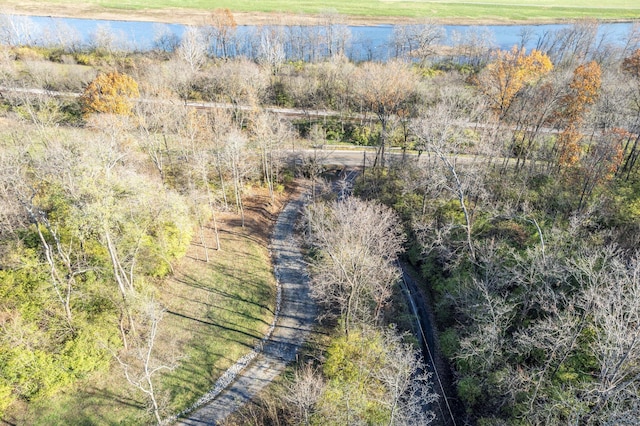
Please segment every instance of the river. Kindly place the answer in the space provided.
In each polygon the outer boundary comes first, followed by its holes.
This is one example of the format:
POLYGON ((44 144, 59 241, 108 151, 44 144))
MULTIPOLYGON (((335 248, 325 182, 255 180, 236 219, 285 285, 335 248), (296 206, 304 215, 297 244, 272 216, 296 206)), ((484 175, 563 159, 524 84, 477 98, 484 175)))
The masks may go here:
MULTIPOLYGON (((40 16, 0 15, 0 43, 15 45, 35 45, 50 44, 70 46, 79 48, 102 43, 118 49, 141 51, 146 51, 162 45, 171 49, 182 39, 186 26, 179 24, 163 24, 150 22, 59 18, 40 16)), ((542 25, 498 25, 476 26, 448 25, 440 27, 444 35, 439 44, 450 45, 474 41, 490 48, 508 49, 517 44, 530 49, 540 47, 550 35, 558 34, 570 28, 570 24, 546 24, 542 25)), ((357 26, 343 27, 339 36, 345 42, 343 46, 346 55, 353 60, 386 60, 394 56, 393 40, 395 27, 391 25, 357 26)), ((297 32, 308 37, 314 31, 307 27, 273 27, 239 26, 232 41, 230 55, 255 55, 262 36, 267 31, 273 34, 285 34, 290 37, 297 32)), ((595 40, 600 45, 624 46, 633 33, 640 31, 638 24, 628 23, 599 23, 595 40)), ((287 49, 289 56, 294 56, 291 52, 300 46, 290 42, 287 49)), ((321 35, 325 29, 316 26, 316 35, 321 35)))

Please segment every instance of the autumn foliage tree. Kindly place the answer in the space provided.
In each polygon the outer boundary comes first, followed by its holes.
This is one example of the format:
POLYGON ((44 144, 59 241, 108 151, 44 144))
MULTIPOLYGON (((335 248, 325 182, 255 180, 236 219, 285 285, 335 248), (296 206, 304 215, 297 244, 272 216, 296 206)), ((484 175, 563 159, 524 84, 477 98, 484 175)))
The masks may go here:
POLYGON ((517 93, 526 85, 534 82, 553 69, 553 65, 547 55, 534 49, 527 56, 525 48, 520 49, 515 46, 511 51, 499 51, 495 53, 494 59, 479 76, 477 83, 480 91, 486 98, 489 104, 489 108, 500 118, 504 117, 517 93))
POLYGON ((89 115, 93 113, 102 113, 124 115, 131 115, 133 108, 133 100, 139 96, 138 84, 133 78, 128 75, 115 71, 108 73, 100 74, 88 85, 81 96, 80 100, 84 114, 89 115))
POLYGON ((624 72, 632 77, 636 78, 640 78, 640 49, 636 49, 631 56, 624 59, 622 64, 622 68, 623 72, 624 72))
POLYGON ((592 62, 578 66, 574 71, 572 80, 569 86, 569 91, 561 100, 560 108, 557 115, 558 121, 564 123, 564 127, 557 140, 557 166, 559 171, 576 165, 580 158, 580 143, 582 139, 581 127, 584 121, 587 109, 596 102, 601 86, 601 68, 594 60, 592 62))
POLYGON ((210 19, 211 26, 210 27, 211 34, 214 44, 214 53, 223 57, 223 58, 227 58, 230 53, 231 41, 237 27, 237 23, 231 11, 227 8, 213 10, 211 14, 210 19))

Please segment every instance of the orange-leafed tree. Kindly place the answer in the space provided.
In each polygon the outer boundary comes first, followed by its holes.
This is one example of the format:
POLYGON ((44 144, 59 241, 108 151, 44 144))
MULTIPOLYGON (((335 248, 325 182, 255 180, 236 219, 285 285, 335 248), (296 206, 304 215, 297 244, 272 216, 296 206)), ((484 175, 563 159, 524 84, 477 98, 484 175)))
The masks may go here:
POLYGON ((559 135, 557 140, 558 152, 558 167, 561 169, 567 169, 577 164, 580 159, 580 141, 582 140, 582 136, 579 131, 574 125, 568 125, 559 135))
POLYGON ((231 11, 227 8, 223 8, 221 9, 215 9, 210 16, 211 27, 210 27, 212 39, 213 38, 215 54, 222 56, 223 58, 227 58, 230 53, 230 44, 237 27, 237 23, 231 11))
POLYGON ((563 124, 564 128, 557 140, 557 167, 559 171, 565 170, 577 164, 581 155, 580 145, 582 138, 582 133, 581 129, 588 107, 594 104, 597 100, 601 85, 601 67, 593 60, 592 62, 578 66, 574 71, 572 80, 569 85, 568 93, 562 97, 556 119, 563 124))
POLYGON ((601 66, 597 62, 593 61, 579 66, 574 71, 574 76, 569 86, 570 90, 563 101, 563 111, 564 118, 570 122, 582 122, 587 108, 595 103, 598 97, 600 91, 602 76, 601 66))
POLYGON ((534 49, 527 56, 525 48, 518 49, 515 45, 511 51, 499 51, 494 54, 494 60, 488 64, 477 80, 479 90, 487 99, 491 110, 500 118, 504 117, 517 93, 526 85, 533 83, 553 69, 553 64, 547 55, 534 49))
POLYGON ((80 99, 83 112, 86 116, 95 113, 102 113, 124 115, 130 115, 132 112, 134 99, 139 98, 138 84, 133 78, 125 74, 116 71, 98 75, 85 89, 80 99))

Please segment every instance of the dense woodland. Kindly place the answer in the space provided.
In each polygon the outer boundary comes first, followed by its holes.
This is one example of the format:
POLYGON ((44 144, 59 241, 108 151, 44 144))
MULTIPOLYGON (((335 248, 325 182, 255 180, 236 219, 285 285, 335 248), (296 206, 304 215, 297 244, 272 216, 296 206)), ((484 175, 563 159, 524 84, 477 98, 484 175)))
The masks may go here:
POLYGON ((411 338, 390 325, 398 318, 396 257, 402 256, 420 270, 435 313, 439 347, 453 370, 456 398, 462 405, 457 424, 636 424, 640 415, 640 182, 640 31, 632 31, 626 40, 615 44, 597 36, 597 22, 586 21, 544 36, 536 50, 494 50, 480 36, 444 50, 438 43, 441 31, 433 24, 398 27, 394 38, 395 58, 386 62, 350 62, 335 21, 307 30, 301 53, 288 58, 284 35, 266 31, 256 36, 254 57, 233 57, 233 16, 218 12, 208 28, 190 28, 181 41, 159 37, 156 51, 140 53, 117 49, 105 33, 90 46, 76 46, 63 40, 36 47, 19 44, 4 23, 0 58, 2 109, 0 142, 0 414, 17 403, 29 403, 74 387, 79 378, 114 367, 147 402, 151 414, 140 422, 158 421, 194 401, 172 405, 160 398, 155 379, 180 364, 180 353, 156 354, 153 349, 164 311, 157 294, 192 240, 199 241, 208 256, 215 256, 216 244, 208 248, 202 232, 223 211, 245 212, 243 201, 251 186, 261 186, 276 195, 295 174, 319 179, 319 168, 311 159, 293 166, 286 161, 288 149, 296 145, 341 142, 375 147, 375 160, 361 172, 352 198, 336 200, 321 194, 307 207, 301 227, 311 264, 313 294, 325 308, 323 324, 335 325, 321 351, 279 383, 280 400, 265 395, 259 407, 251 407, 236 421, 281 424, 424 424, 431 421, 432 379, 425 372, 411 338), (299 117, 289 120, 264 111, 269 105, 297 108, 299 117), (227 103, 228 108, 194 109, 184 103, 195 100, 227 103), (335 112, 319 120, 311 118, 318 109, 335 112), (50 96, 49 91, 72 92, 82 96, 50 96))

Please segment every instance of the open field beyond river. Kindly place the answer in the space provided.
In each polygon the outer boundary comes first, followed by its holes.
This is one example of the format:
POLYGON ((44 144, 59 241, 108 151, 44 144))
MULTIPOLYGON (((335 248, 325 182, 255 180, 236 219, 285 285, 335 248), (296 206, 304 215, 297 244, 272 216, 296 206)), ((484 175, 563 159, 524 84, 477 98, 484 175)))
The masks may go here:
POLYGON ((196 0, 185 2, 181 0, 87 0, 80 3, 74 0, 4 0, 0 12, 33 15, 44 15, 89 18, 137 20, 194 24, 203 23, 210 11, 216 8, 230 8, 239 24, 313 24, 317 18, 313 16, 331 9, 346 16, 349 24, 371 24, 409 22, 426 18, 438 20, 444 23, 477 24, 525 22, 548 23, 580 18, 592 18, 608 20, 631 20, 640 18, 640 3, 632 0, 610 0, 606 2, 591 0, 468 0, 435 1, 427 0, 406 1, 402 0, 355 0, 351 1, 335 0, 320 2, 308 0, 299 1, 289 0, 196 0))

